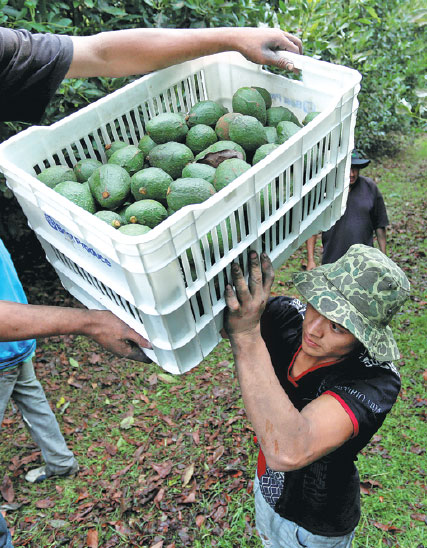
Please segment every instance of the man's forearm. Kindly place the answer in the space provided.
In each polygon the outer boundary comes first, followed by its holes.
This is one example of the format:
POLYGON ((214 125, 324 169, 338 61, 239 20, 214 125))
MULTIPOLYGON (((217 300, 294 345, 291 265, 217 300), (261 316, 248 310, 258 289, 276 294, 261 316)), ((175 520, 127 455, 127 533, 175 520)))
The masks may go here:
POLYGON ((91 318, 92 318, 91 312, 85 309, 35 305, 29 305, 6 301, 0 301, 0 341, 15 341, 56 335, 69 334, 85 334, 90 336, 92 332, 91 318))
POLYGON ((276 470, 291 470, 299 467, 299 462, 305 462, 310 448, 305 444, 309 437, 309 425, 307 421, 294 406, 280 384, 275 374, 268 351, 260 334, 252 334, 248 336, 231 336, 230 339, 243 400, 248 417, 254 429, 269 466, 276 470))
POLYGON ((386 254, 386 229, 384 228, 378 228, 376 229, 376 233, 379 249, 380 249, 382 253, 386 254))

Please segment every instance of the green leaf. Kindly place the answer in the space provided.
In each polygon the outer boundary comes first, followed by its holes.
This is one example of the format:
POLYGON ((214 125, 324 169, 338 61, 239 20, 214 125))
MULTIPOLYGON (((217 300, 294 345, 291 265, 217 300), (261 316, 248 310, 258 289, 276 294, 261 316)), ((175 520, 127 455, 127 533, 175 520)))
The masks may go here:
POLYGON ((381 22, 381 20, 378 16, 375 10, 370 6, 366 6, 366 9, 369 14, 375 19, 379 22, 381 22))
POLYGON ((77 368, 79 367, 79 363, 75 359, 71 357, 70 359, 69 357, 69 362, 72 367, 77 368))
POLYGON ((120 424, 120 428, 125 429, 129 429, 133 426, 134 422, 134 417, 132 416, 128 416, 123 419, 120 424))
POLYGON ((166 383, 170 383, 169 384, 177 382, 177 381, 176 377, 173 376, 168 374, 162 373, 161 373, 157 375, 159 379, 166 383))

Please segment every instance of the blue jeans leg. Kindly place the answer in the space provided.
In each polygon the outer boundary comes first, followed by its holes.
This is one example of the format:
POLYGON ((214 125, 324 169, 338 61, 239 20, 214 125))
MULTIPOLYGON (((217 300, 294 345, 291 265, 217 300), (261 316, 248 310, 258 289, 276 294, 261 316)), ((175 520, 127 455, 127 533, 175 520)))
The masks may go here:
POLYGON ((0 548, 13 548, 12 539, 5 520, 2 514, 0 512, 0 548))
POLYGON ((256 526, 264 548, 351 548, 354 532, 340 537, 330 537, 315 535, 293 522, 283 518, 273 510, 263 497, 259 487, 259 482, 256 476, 254 483, 255 506, 256 518, 256 526))

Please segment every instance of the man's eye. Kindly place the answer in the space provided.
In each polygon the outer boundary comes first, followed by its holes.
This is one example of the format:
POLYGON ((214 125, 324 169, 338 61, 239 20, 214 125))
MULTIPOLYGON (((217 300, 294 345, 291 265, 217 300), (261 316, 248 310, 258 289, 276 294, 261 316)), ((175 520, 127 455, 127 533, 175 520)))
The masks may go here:
POLYGON ((331 323, 331 327, 333 331, 341 333, 341 332, 345 332, 344 331, 339 325, 335 323, 331 323))

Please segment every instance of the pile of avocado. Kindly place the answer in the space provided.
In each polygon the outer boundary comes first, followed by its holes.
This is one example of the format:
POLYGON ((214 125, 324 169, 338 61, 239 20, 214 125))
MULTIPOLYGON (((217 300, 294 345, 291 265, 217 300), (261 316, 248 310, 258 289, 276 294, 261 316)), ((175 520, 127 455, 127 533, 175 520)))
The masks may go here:
POLYGON ((38 176, 39 180, 76 204, 125 234, 140 235, 147 232, 184 206, 203 202, 260 161, 314 118, 318 113, 310 112, 301 123, 292 111, 282 106, 272 106, 272 97, 266 89, 258 87, 240 87, 232 97, 232 113, 216 102, 208 100, 196 102, 187 114, 170 112, 159 114, 145 124, 145 134, 136 146, 118 140, 104 146, 107 160, 104 164, 95 159, 83 159, 73 166, 56 165, 43 170, 38 176))

